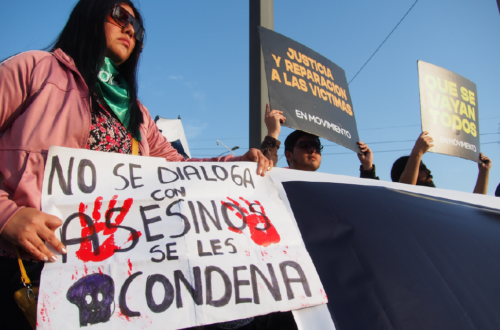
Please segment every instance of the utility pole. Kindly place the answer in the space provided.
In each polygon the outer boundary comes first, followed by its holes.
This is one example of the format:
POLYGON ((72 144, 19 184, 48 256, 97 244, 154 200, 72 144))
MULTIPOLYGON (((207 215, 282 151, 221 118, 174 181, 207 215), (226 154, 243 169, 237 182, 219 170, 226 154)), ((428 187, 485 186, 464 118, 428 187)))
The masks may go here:
POLYGON ((249 148, 259 148, 267 132, 264 121, 266 105, 269 101, 263 56, 262 54, 258 26, 262 26, 269 29, 274 30, 274 19, 273 0, 249 0, 249 11, 250 15, 249 20, 249 111, 249 148))

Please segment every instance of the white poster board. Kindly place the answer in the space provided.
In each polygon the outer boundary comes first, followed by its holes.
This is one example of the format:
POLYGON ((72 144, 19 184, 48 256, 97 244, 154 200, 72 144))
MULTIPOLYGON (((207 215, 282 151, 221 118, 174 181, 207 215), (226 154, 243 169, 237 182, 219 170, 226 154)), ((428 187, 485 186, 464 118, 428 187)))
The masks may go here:
POLYGON ((179 141, 185 154, 191 159, 191 156, 187 141, 181 120, 182 119, 169 119, 163 118, 159 116, 156 116, 155 120, 156 126, 157 124, 159 130, 166 139, 171 143, 176 142, 174 141, 179 141))
POLYGON ((326 303, 327 297, 292 216, 288 212, 270 177, 256 176, 256 163, 235 162, 231 163, 170 163, 162 159, 57 147, 51 147, 47 160, 43 187, 42 210, 60 218, 65 224, 55 233, 67 248, 67 256, 59 256, 58 262, 45 264, 41 279, 37 320, 39 329, 75 329, 85 326, 95 329, 131 329, 141 328, 176 329, 246 318, 278 311, 294 310, 326 303))

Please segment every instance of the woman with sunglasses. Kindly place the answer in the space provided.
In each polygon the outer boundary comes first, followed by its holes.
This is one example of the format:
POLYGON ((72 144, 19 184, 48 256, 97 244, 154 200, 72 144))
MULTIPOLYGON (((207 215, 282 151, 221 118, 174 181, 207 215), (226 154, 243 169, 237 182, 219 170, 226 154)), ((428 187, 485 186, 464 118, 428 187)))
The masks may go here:
MULTIPOLYGON (((0 193, 0 309, 3 323, 7 320, 20 321, 10 327, 23 328, 24 318, 11 298, 19 282, 17 261, 14 257, 14 246, 20 247, 25 255, 35 262, 26 262, 27 269, 40 273, 42 264, 35 261, 54 261, 58 258, 45 247, 44 241, 49 242, 59 253, 66 253, 65 247, 55 237, 54 230, 62 224, 61 220, 40 211, 44 166, 50 145, 130 154, 133 147, 138 145, 139 153, 144 156, 164 157, 168 161, 185 161, 166 140, 158 130, 148 111, 137 99, 137 68, 144 41, 144 27, 142 17, 130 0, 79 0, 50 52, 32 51, 16 55, 0 63, 0 193)), ((273 165, 259 150, 252 149, 241 157, 229 156, 195 161, 258 161, 258 173, 264 175, 273 165)))

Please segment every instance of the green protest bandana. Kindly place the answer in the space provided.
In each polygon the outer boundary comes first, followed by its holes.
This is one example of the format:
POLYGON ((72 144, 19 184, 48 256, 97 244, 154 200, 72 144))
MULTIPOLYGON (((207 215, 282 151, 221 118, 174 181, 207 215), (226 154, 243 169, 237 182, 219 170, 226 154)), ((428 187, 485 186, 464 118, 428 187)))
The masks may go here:
MULTIPOLYGON (((130 132, 129 125, 130 119, 129 102, 130 98, 128 94, 128 86, 125 80, 120 76, 117 65, 112 60, 105 56, 104 62, 98 74, 98 80, 96 84, 96 93, 103 98, 109 107, 128 131, 130 132)), ((140 141, 141 141, 141 135, 133 137, 140 141)))

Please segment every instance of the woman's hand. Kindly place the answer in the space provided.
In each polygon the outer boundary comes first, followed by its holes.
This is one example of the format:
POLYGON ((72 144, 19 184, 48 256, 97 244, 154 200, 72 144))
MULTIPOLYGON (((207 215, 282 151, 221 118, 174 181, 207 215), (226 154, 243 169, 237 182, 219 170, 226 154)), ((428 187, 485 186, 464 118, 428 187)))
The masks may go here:
POLYGON ((4 239, 15 245, 20 247, 32 255, 35 259, 56 262, 57 258, 45 245, 44 241, 48 242, 60 253, 65 254, 66 250, 62 243, 58 240, 54 234, 55 230, 62 225, 62 221, 58 218, 40 211, 34 208, 26 207, 18 211, 6 225, 0 235, 4 239))
POLYGON ((266 175, 267 171, 271 170, 273 166, 273 162, 264 156, 260 150, 253 148, 246 153, 242 156, 241 157, 241 161, 245 161, 258 162, 258 166, 257 173, 263 177, 266 175))

